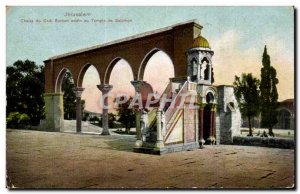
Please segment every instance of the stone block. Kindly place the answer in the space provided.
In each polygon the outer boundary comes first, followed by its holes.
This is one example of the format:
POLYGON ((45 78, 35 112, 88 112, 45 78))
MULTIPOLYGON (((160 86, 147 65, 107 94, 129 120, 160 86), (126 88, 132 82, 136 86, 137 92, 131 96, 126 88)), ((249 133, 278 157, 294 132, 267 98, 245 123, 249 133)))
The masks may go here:
POLYGON ((46 93, 44 94, 45 108, 45 115, 46 119, 43 122, 41 128, 45 131, 55 131, 60 132, 58 131, 63 131, 64 123, 63 101, 63 93, 46 93))

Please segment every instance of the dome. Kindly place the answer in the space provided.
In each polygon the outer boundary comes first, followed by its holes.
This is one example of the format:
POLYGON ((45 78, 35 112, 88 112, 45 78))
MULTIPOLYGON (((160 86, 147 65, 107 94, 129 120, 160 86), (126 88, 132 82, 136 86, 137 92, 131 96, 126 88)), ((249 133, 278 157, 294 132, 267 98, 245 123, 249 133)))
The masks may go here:
POLYGON ((206 39, 200 35, 196 38, 195 38, 193 43, 192 48, 199 47, 206 48, 210 48, 209 42, 206 40, 208 39, 206 39))

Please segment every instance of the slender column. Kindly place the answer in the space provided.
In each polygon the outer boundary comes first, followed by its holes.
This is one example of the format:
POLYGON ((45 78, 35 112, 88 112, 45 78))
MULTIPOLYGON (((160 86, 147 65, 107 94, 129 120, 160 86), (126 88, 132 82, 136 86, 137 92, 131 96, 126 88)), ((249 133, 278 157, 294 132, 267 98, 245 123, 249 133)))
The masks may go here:
POLYGON ((210 64, 208 64, 208 69, 209 67, 208 71, 209 75, 208 73, 208 79, 210 82, 211 84, 211 73, 212 65, 210 64))
POLYGON ((198 82, 202 79, 201 70, 201 63, 199 62, 197 66, 198 69, 197 74, 198 72, 197 77, 197 82, 198 82))
POLYGON ((76 88, 74 88, 73 91, 75 92, 76 98, 76 132, 79 133, 82 131, 82 125, 81 123, 82 119, 82 115, 81 108, 82 110, 81 103, 81 97, 82 93, 84 90, 84 88, 78 87, 76 88))
POLYGON ((215 117, 216 105, 214 104, 212 104, 210 115, 210 144, 214 144, 215 142, 214 127, 214 122, 215 118, 213 117, 215 117))
POLYGON ((204 109, 206 105, 205 103, 201 103, 200 105, 199 112, 199 125, 200 135, 199 133, 200 138, 199 142, 200 146, 200 148, 203 148, 204 142, 205 144, 204 135, 203 129, 204 127, 204 109))
POLYGON ((155 146, 156 150, 157 149, 163 148, 164 146, 163 142, 162 129, 161 124, 162 126, 161 118, 162 116, 161 111, 157 111, 156 115, 156 119, 157 133, 157 138, 155 146))
POLYGON ((148 134, 148 113, 144 110, 142 110, 141 119, 140 118, 141 134, 141 141, 143 145, 143 142, 146 142, 146 137, 148 134))
MULTIPOLYGON (((143 109, 138 109, 136 113, 136 136, 137 140, 135 145, 137 146, 135 147, 141 147, 142 145, 142 141, 141 126, 140 121, 141 123, 141 118, 143 109)), ((135 80, 130 83, 134 86, 135 90, 135 94, 137 97, 141 97, 141 89, 144 81, 140 80, 135 80)))
POLYGON ((108 96, 106 96, 113 87, 112 85, 104 84, 100 85, 97 85, 98 89, 102 92, 103 108, 102 115, 102 127, 103 129, 101 135, 110 135, 109 131, 108 116, 108 96))

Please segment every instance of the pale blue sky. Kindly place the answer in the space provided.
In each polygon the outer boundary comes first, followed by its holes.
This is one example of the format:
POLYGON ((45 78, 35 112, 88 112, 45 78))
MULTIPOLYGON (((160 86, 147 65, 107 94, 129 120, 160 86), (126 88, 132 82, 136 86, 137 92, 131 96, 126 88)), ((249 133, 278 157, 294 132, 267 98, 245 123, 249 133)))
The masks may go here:
POLYGON ((30 59, 36 61, 39 65, 44 60, 52 56, 78 49, 103 43, 143 32, 159 28, 192 19, 198 19, 199 23, 204 26, 203 34, 208 40, 216 38, 229 30, 233 29, 240 33, 242 41, 237 45, 239 49, 247 49, 255 47, 262 47, 268 37, 275 36, 280 39, 284 39, 287 49, 293 50, 293 11, 292 7, 11 7, 7 12, 7 65, 11 64, 18 59, 30 59), (32 19, 57 18, 65 19, 64 12, 87 12, 93 15, 87 18, 104 19, 110 19, 123 18, 132 19, 133 23, 92 24, 94 23, 82 24, 35 24, 21 23, 20 19, 32 19))

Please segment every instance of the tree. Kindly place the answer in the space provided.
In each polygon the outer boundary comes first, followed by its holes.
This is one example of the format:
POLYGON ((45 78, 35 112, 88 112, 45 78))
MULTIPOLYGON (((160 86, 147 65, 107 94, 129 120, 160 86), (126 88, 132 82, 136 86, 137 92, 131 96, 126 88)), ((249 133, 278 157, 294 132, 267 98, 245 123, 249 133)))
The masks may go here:
MULTIPOLYGON (((131 96, 128 101, 127 99, 127 102, 122 104, 118 104, 118 108, 117 108, 119 119, 117 120, 125 126, 125 130, 129 135, 130 129, 130 128, 135 126, 136 122, 135 124, 136 119, 135 114, 135 109, 133 108, 129 109, 128 106, 129 108, 130 103, 133 99, 131 96)), ((123 100, 122 98, 126 98, 122 96, 121 98, 121 100, 123 100)))
POLYGON ((274 125, 278 122, 277 117, 278 113, 277 109, 279 105, 278 100, 278 94, 276 85, 280 82, 278 80, 276 77, 276 70, 271 66, 270 57, 267 52, 267 48, 265 45, 264 52, 262 58, 262 63, 263 67, 261 69, 261 81, 260 86, 261 98, 261 102, 263 106, 261 106, 261 123, 262 127, 267 127, 269 130, 269 135, 274 136, 273 130, 272 129, 274 125))
POLYGON ((259 97, 259 89, 258 91, 259 85, 259 80, 253 77, 251 73, 247 74, 243 73, 241 78, 237 76, 235 76, 234 87, 234 92, 237 98, 238 103, 243 117, 248 119, 249 131, 249 136, 252 136, 252 130, 251 121, 253 117, 258 116, 260 108, 259 97))
MULTIPOLYGON (((74 91, 75 85, 73 81, 71 73, 67 71, 63 79, 62 86, 62 90, 64 93, 63 100, 64 98, 64 119, 70 120, 75 119, 76 119, 76 96, 74 91)), ((83 100, 81 100, 82 114, 85 106, 85 101, 83 100)))
POLYGON ((28 60, 23 61, 19 60, 12 65, 6 68, 6 90, 7 100, 6 115, 15 112, 28 115, 29 119, 29 124, 34 126, 39 124, 40 119, 44 117, 44 101, 43 97, 44 91, 44 67, 36 65, 36 63, 32 61, 28 60))

